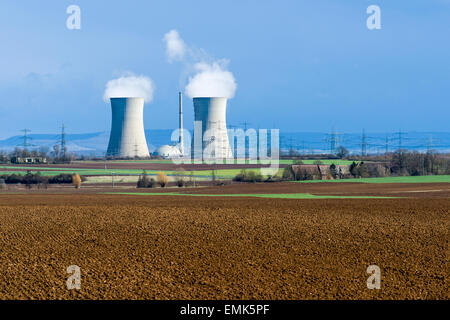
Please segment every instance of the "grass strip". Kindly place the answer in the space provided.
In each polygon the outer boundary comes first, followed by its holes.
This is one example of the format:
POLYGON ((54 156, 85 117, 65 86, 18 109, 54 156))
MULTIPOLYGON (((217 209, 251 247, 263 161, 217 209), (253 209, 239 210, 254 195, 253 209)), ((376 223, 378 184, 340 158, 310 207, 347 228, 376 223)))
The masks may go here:
POLYGON ((101 194, 113 194, 128 195, 151 196, 177 196, 212 197, 246 197, 267 198, 290 199, 395 199, 400 197, 376 196, 343 196, 321 195, 315 195, 307 193, 280 194, 199 194, 177 193, 172 192, 168 193, 149 193, 127 192, 109 192, 101 194))
POLYGON ((345 179, 329 180, 313 180, 291 181, 297 183, 325 183, 323 182, 332 183, 450 183, 450 175, 435 175, 431 176, 412 176, 390 177, 366 178, 345 179))

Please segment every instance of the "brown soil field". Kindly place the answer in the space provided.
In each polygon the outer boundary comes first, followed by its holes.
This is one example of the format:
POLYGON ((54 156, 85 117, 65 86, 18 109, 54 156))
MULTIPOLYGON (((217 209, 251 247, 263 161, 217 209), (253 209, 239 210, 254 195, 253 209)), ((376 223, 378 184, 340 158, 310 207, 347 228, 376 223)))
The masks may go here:
POLYGON ((229 182, 229 184, 218 186, 212 186, 212 182, 197 182, 197 188, 188 187, 178 188, 173 183, 169 183, 170 187, 164 188, 142 188, 138 189, 135 184, 128 183, 118 184, 113 189, 110 183, 83 185, 81 189, 77 190, 71 185, 49 185, 47 190, 39 189, 34 185, 31 190, 26 190, 25 186, 21 185, 9 185, 7 190, 0 191, 0 192, 23 193, 31 194, 52 193, 67 193, 88 194, 110 192, 131 192, 154 193, 164 193, 169 192, 203 194, 277 194, 300 193, 309 193, 315 195, 350 196, 380 196, 395 197, 418 198, 450 198, 450 183, 392 183, 388 184, 364 183, 355 183, 351 182, 339 183, 328 182, 314 183, 300 183, 290 182, 268 183, 245 183, 229 182))
POLYGON ((110 195, 29 193, 25 194, 0 194, 0 299, 449 299, 448 282, 449 198, 291 200, 280 199, 110 195), (81 269, 81 290, 67 290, 66 285, 66 267, 77 264, 81 269), (369 290, 366 286, 367 277, 366 268, 374 263, 381 268, 381 290, 369 290))
POLYGON ((246 183, 237 183, 221 186, 210 186, 202 188, 189 189, 184 192, 189 193, 218 194, 270 194, 277 193, 281 194, 286 193, 310 193, 316 195, 351 196, 380 196, 403 197, 439 197, 450 198, 450 183, 394 183, 386 184, 341 182, 339 183, 328 182, 313 183, 279 182, 281 183, 256 183, 252 184, 246 183))

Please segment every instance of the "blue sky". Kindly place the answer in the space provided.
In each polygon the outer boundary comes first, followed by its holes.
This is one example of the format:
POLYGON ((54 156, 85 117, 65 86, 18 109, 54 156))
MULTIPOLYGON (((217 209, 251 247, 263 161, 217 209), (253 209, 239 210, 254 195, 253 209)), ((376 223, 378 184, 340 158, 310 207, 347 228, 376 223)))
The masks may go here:
MULTIPOLYGON (((110 109, 102 99, 106 82, 127 72, 150 77, 156 86, 153 102, 145 107, 145 129, 164 129, 177 127, 177 91, 186 84, 186 76, 181 63, 167 63, 163 35, 175 28, 188 45, 205 50, 212 57, 229 59, 229 70, 233 73, 237 83, 236 95, 228 104, 228 124, 236 125, 247 120, 253 127, 278 128, 284 131, 305 131, 326 132, 332 128, 344 132, 359 132, 364 128, 369 132, 390 132, 400 129, 410 131, 449 131, 450 105, 450 0, 373 1, 355 0, 301 0, 181 1, 159 1, 53 0, 41 1, 1 0, 0 5, 0 124, 0 139, 19 133, 25 127, 36 133, 56 132, 64 121, 69 132, 78 133, 110 130, 110 109), (368 30, 366 26, 366 7, 375 3, 381 7, 381 30, 368 30), (66 9, 71 3, 81 7, 81 30, 67 30, 66 25, 66 9)), ((192 102, 185 100, 185 125, 190 129, 193 119, 192 102)))

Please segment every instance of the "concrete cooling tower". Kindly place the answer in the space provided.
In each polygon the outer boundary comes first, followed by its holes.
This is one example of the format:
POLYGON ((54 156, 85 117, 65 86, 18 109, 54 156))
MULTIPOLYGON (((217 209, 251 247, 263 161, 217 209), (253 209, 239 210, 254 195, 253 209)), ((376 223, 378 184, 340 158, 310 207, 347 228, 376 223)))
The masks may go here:
MULTIPOLYGON (((195 122, 201 121, 203 147, 203 151, 208 150, 214 150, 213 153, 206 152, 212 158, 217 158, 221 159, 228 158, 232 158, 232 152, 229 143, 226 122, 226 114, 227 98, 223 97, 193 97, 194 111, 194 118, 195 122)), ((194 158, 199 159, 201 157, 196 150, 195 144, 196 139, 196 131, 194 128, 194 141, 193 152, 194 158)))
POLYGON ((143 121, 144 98, 128 97, 122 97, 120 98, 111 98, 112 120, 111 130, 109 143, 107 151, 107 156, 111 156, 120 158, 149 157, 149 152, 145 136, 143 121))

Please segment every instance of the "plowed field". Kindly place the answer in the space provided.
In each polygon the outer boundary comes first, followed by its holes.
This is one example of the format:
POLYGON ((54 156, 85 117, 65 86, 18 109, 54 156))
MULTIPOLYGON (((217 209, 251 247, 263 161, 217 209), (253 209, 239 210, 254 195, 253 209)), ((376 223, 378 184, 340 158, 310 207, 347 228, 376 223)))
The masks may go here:
POLYGON ((237 198, 68 194, 32 194, 25 195, 0 195, 0 299, 7 299, 308 299, 449 299, 448 282, 449 199, 444 197, 396 199, 339 199, 305 200, 237 198), (66 285, 68 265, 78 265, 81 269, 81 290, 68 290, 66 285), (381 268, 381 290, 368 290, 366 267, 374 264, 381 268))

